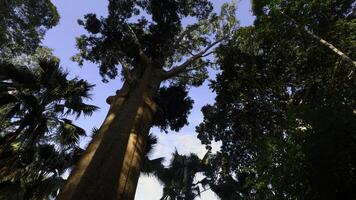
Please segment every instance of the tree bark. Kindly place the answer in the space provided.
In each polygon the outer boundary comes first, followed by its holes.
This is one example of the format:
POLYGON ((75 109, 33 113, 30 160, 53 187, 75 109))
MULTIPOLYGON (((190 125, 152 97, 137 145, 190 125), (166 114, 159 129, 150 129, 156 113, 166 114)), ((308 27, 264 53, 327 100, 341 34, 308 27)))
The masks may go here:
POLYGON ((140 165, 147 137, 153 120, 153 116, 156 111, 156 105, 153 100, 156 93, 163 78, 162 72, 151 67, 147 67, 140 78, 135 83, 125 83, 122 89, 118 92, 116 96, 111 98, 111 106, 108 114, 98 133, 91 142, 86 151, 73 171, 62 189, 58 197, 59 200, 133 200, 140 172, 140 165))

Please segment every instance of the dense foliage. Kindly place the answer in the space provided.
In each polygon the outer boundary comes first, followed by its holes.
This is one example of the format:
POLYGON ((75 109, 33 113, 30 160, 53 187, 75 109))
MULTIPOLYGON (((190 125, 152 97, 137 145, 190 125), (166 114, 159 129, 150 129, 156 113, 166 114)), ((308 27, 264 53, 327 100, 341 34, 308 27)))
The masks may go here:
MULTIPOLYGON (((306 199, 310 200, 337 199, 351 200, 356 198, 356 115, 355 100, 356 18, 356 6, 353 0, 327 0, 319 1, 297 0, 254 0, 251 5, 256 18, 253 26, 237 29, 235 4, 224 4, 220 14, 214 14, 212 4, 207 0, 109 0, 107 17, 98 17, 94 14, 89 14, 77 22, 89 32, 77 39, 78 54, 72 58, 80 64, 86 60, 97 64, 103 80, 114 79, 121 73, 124 82, 122 96, 136 89, 146 70, 150 68, 160 72, 149 77, 158 81, 156 90, 150 98, 158 105, 151 124, 165 131, 170 130, 178 131, 188 123, 187 117, 194 102, 188 96, 188 87, 201 85, 208 76, 208 67, 218 65, 221 70, 216 79, 211 82, 211 88, 217 95, 215 104, 203 107, 204 122, 197 127, 198 137, 210 149, 211 141, 222 141, 221 151, 212 156, 210 152, 201 160, 195 154, 181 155, 175 152, 169 166, 162 166, 163 158, 148 159, 154 145, 158 140, 151 135, 147 138, 145 154, 142 158, 141 172, 156 175, 164 186, 162 199, 176 199, 193 200, 206 190, 212 190, 221 199, 306 199), (218 63, 214 63, 209 55, 216 53, 218 63), (215 52, 214 46, 223 43, 215 52), (196 181, 199 174, 203 179, 196 181)), ((86 135, 83 129, 75 125, 69 116, 91 115, 98 107, 86 103, 93 85, 79 78, 69 79, 68 74, 59 65, 59 61, 48 49, 38 48, 45 31, 58 23, 59 15, 50 0, 5 0, 0 3, 0 199, 43 199, 56 196, 64 180, 62 175, 76 163, 83 150, 79 146, 79 138, 86 135)))
POLYGON ((68 79, 68 73, 59 67, 59 60, 52 56, 48 50, 40 48, 34 56, 28 56, 27 66, 19 63, 26 63, 22 57, 21 61, 11 63, 3 62, 0 68, 0 106, 1 110, 0 137, 0 198, 41 199, 51 195, 55 195, 63 182, 62 176, 68 168, 73 166, 83 150, 79 146, 79 138, 85 135, 85 131, 66 117, 74 114, 78 118, 81 114, 90 115, 98 108, 84 103, 84 100, 90 98, 89 93, 93 86, 81 79, 68 79))
POLYGON ((211 3, 207 0, 189 1, 176 1, 172 0, 164 1, 153 0, 149 1, 109 1, 109 15, 105 18, 99 18, 94 14, 87 14, 83 20, 78 20, 79 24, 85 27, 89 34, 80 36, 77 40, 77 46, 80 52, 72 58, 82 64, 85 59, 99 64, 100 73, 103 77, 103 81, 115 78, 120 70, 124 80, 131 82, 139 81, 144 70, 149 67, 160 69, 174 69, 171 73, 167 73, 167 79, 174 79, 169 86, 161 88, 156 98, 159 108, 154 124, 165 130, 169 128, 176 131, 186 124, 186 118, 191 106, 192 102, 187 96, 185 89, 186 85, 199 86, 207 77, 207 67, 213 63, 206 57, 212 52, 208 51, 230 33, 236 25, 233 15, 235 10, 232 6, 225 5, 221 15, 215 14, 211 3), (183 25, 183 21, 189 17, 189 25, 183 25), (178 70, 179 63, 183 63, 178 70))
POLYGON ((59 65, 59 59, 53 56, 51 50, 44 48, 40 48, 40 43, 46 31, 58 23, 59 17, 55 6, 48 0, 24 0, 8 1, 0 1, 0 138, 0 199, 47 199, 51 196, 55 196, 64 181, 63 176, 66 171, 75 164, 83 150, 79 146, 79 138, 85 135, 85 131, 73 123, 68 117, 74 114, 77 118, 82 115, 91 115, 98 107, 86 104, 84 100, 90 98, 89 93, 94 86, 79 78, 69 79, 68 74, 59 65))
POLYGON ((59 20, 59 15, 55 7, 50 0, 1 0, 0 5, 0 58, 3 59, 7 57, 13 57, 22 53, 28 54, 30 53, 34 53, 44 35, 46 30, 56 25, 59 20))
POLYGON ((189 114, 192 107, 193 101, 190 97, 186 96, 189 95, 184 86, 177 86, 173 85, 169 87, 161 87, 157 95, 156 100, 158 105, 160 105, 159 109, 155 115, 154 125, 166 131, 169 126, 171 130, 177 131, 185 125, 189 124, 187 120, 189 114))
POLYGON ((234 177, 236 184, 235 191, 240 199, 354 199, 356 183, 355 169, 356 165, 355 88, 355 66, 346 61, 317 39, 308 33, 309 31, 336 47, 355 61, 356 56, 355 52, 355 6, 353 1, 287 1, 267 1, 253 1, 253 9, 256 16, 254 26, 242 28, 236 32, 234 38, 220 48, 218 52, 219 63, 222 71, 211 85, 212 89, 217 93, 216 104, 203 107, 204 121, 197 129, 201 141, 208 145, 213 141, 222 141, 221 153, 217 155, 214 162, 216 167, 214 175, 224 184, 224 173, 234 177))
POLYGON ((194 154, 186 155, 180 155, 177 151, 173 153, 169 166, 159 171, 157 177, 164 185, 163 192, 161 200, 192 200, 196 197, 200 196, 200 185, 195 179, 196 174, 203 171, 204 166, 202 160, 200 160, 198 156, 194 154))
POLYGON ((185 48, 178 48, 180 44, 173 45, 175 42, 179 43, 178 38, 180 34, 184 31, 182 24, 182 19, 189 16, 198 19, 203 19, 208 17, 212 10, 211 3, 205 0, 200 0, 195 2, 187 1, 160 1, 156 0, 146 1, 109 1, 109 17, 98 19, 95 14, 89 14, 85 16, 85 20, 79 20, 79 24, 83 25, 90 34, 79 37, 77 43, 80 52, 76 58, 81 63, 82 59, 89 60, 100 64, 100 72, 103 77, 115 78, 118 73, 117 65, 121 64, 123 68, 138 68, 142 61, 142 53, 151 59, 155 67, 159 68, 164 67, 171 67, 172 62, 177 60, 188 54, 187 50, 192 51, 196 50, 203 44, 208 43, 207 38, 197 23, 188 28, 192 33, 187 33, 181 36, 185 39, 195 34, 198 38, 194 40, 187 40, 185 48), (151 17, 144 16, 145 13, 151 17))

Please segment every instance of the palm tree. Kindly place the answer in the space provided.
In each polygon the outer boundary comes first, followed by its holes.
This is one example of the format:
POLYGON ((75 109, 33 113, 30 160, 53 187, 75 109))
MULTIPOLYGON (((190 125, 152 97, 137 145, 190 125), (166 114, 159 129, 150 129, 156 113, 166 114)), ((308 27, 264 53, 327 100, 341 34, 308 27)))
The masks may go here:
POLYGON ((169 165, 169 167, 159 170, 157 174, 157 177, 161 182, 164 186, 163 191, 163 195, 161 200, 192 200, 199 196, 200 196, 200 188, 202 181, 194 182, 195 175, 200 172, 204 172, 205 166, 204 162, 206 156, 201 160, 196 154, 184 155, 180 155, 176 150, 172 156, 173 156, 169 165))
MULTIPOLYGON (((211 154, 211 147, 201 160, 196 154, 190 154, 189 156, 181 155, 176 151, 172 154, 172 158, 168 167, 163 166, 164 158, 149 159, 152 153, 155 145, 158 143, 157 137, 152 134, 149 134, 142 162, 141 169, 142 174, 155 176, 161 183, 164 186, 161 200, 193 200, 202 193, 210 190, 215 193, 218 198, 222 200, 232 200, 241 199, 245 194, 246 186, 247 188, 246 179, 252 176, 246 173, 241 173, 237 174, 238 182, 227 170, 228 164, 221 153, 211 154), (204 175, 203 179, 194 183, 197 173, 204 175), (217 178, 218 175, 220 179, 217 178)), ((98 130, 96 128, 93 132, 97 134, 98 130)))
MULTIPOLYGON (((149 133, 141 167, 141 173, 147 175, 154 175, 164 186, 162 200, 192 200, 199 195, 199 189, 198 184, 200 183, 193 184, 194 178, 197 172, 201 172, 204 165, 205 159, 200 160, 196 154, 190 154, 189 156, 181 155, 176 151, 172 155, 173 157, 168 168, 163 165, 164 158, 160 157, 155 159, 150 159, 154 147, 158 142, 157 137, 149 133)), ((206 158, 207 156, 203 157, 206 158)))
POLYGON ((67 79, 68 74, 60 68, 58 59, 51 57, 42 57, 37 55, 33 58, 28 66, 19 65, 12 63, 0 63, 0 178, 0 199, 6 195, 6 198, 42 199, 51 195, 55 195, 64 180, 62 176, 76 161, 83 150, 78 146, 79 138, 85 135, 85 131, 74 124, 67 116, 72 115, 78 117, 82 115, 91 115, 98 107, 86 104, 84 100, 90 98, 89 92, 93 86, 81 79, 67 79))
POLYGON ((196 154, 185 155, 181 155, 176 151, 172 154, 172 158, 168 167, 164 167, 160 166, 154 170, 154 174, 162 184, 164 186, 163 190, 163 194, 160 200, 193 200, 201 196, 201 193, 208 191, 214 192, 217 197, 222 200, 233 200, 242 199, 246 185, 244 181, 247 177, 246 174, 238 174, 238 181, 230 174, 226 173, 225 167, 227 167, 226 163, 222 162, 220 154, 212 155, 210 149, 201 160, 196 154), (198 181, 196 179, 198 174, 201 174, 204 178, 198 181), (218 180, 217 176, 220 177, 218 180))
POLYGON ((141 169, 141 173, 147 175, 151 175, 158 176, 159 173, 164 169, 164 165, 163 164, 164 158, 162 157, 157 158, 153 159, 150 159, 150 157, 153 151, 154 147, 158 142, 158 141, 157 137, 152 134, 149 134, 148 137, 146 147, 145 145, 145 150, 144 155, 142 160, 141 169))

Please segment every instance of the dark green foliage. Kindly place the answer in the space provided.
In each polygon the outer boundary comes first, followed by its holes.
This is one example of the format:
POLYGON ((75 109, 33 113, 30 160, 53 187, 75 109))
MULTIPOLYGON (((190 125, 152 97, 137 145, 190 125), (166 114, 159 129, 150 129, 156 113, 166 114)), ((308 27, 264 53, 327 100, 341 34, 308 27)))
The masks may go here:
POLYGON ((354 67, 316 40, 295 24, 295 21, 339 48, 353 59, 355 59, 355 20, 350 17, 354 8, 353 1, 253 1, 256 17, 255 26, 239 29, 229 43, 219 48, 218 55, 222 72, 217 76, 217 80, 212 82, 211 87, 217 93, 216 104, 203 107, 204 121, 197 129, 202 143, 209 145, 212 140, 222 141, 221 153, 214 158, 215 176, 220 179, 220 183, 227 182, 219 172, 226 171, 227 177, 232 176, 236 187, 239 197, 245 199, 355 199, 356 193, 350 188, 355 188, 355 123, 355 83, 354 67), (222 159, 227 159, 225 168, 221 163, 222 159))
POLYGON ((85 99, 89 98, 88 93, 94 87, 83 80, 67 78, 68 74, 59 67, 59 60, 52 55, 47 49, 38 48, 46 31, 56 25, 60 19, 55 7, 50 0, 6 0, 0 2, 0 131, 0 199, 46 199, 55 197, 64 180, 62 177, 66 171, 76 163, 83 150, 78 146, 79 137, 85 135, 84 130, 73 124, 71 120, 65 118, 69 115, 75 114, 78 118, 81 114, 89 115, 98 108, 84 103, 85 99))
MULTIPOLYGON (((167 167, 161 167, 156 170, 154 174, 163 185, 163 194, 161 200, 193 200, 201 197, 201 193, 211 190, 222 200, 235 200, 240 198, 239 194, 242 190, 243 183, 235 181, 232 176, 225 174, 225 170, 216 170, 216 162, 220 162, 220 166, 226 166, 223 161, 215 158, 223 158, 216 155, 211 155, 209 150, 201 160, 196 154, 184 155, 180 155, 177 151, 172 154, 172 159, 167 167)), ((243 181, 242 172, 240 176, 243 181)), ((247 177, 245 174, 245 180, 247 177)))
POLYGON ((305 133, 309 134, 305 141, 304 151, 307 163, 308 175, 307 177, 310 183, 311 192, 308 198, 313 199, 354 199, 356 196, 354 189, 356 186, 356 177, 354 167, 356 164, 356 117, 354 111, 347 106, 343 105, 320 106, 313 107, 307 106, 299 108, 295 113, 300 119, 305 119, 305 123, 309 124, 312 128, 305 133))
POLYGON ((193 105, 193 100, 189 97, 185 87, 183 86, 171 86, 167 88, 165 87, 160 88, 157 97, 156 101, 159 106, 159 108, 155 115, 155 120, 153 125, 158 127, 167 132, 168 126, 171 130, 178 131, 184 126, 188 124, 187 118, 193 105))
POLYGON ((89 32, 77 38, 77 46, 79 53, 72 58, 82 66, 84 60, 90 61, 99 65, 99 70, 104 82, 116 78, 120 72, 126 86, 129 85, 128 91, 135 90, 136 83, 140 83, 142 77, 146 69, 153 70, 151 79, 163 83, 168 80, 174 86, 161 88, 152 95, 152 100, 157 101, 158 109, 153 124, 165 131, 169 128, 176 131, 188 124, 187 117, 192 106, 192 100, 187 96, 186 87, 193 86, 201 86, 208 76, 207 67, 214 65, 207 57, 213 53, 212 49, 229 36, 232 30, 237 27, 237 22, 234 17, 235 11, 234 5, 225 5, 222 9, 221 15, 214 14, 212 4, 207 0, 186 0, 182 1, 170 0, 128 0, 122 1, 110 0, 108 7, 109 13, 107 17, 99 17, 94 14, 88 14, 77 22, 89 32), (185 19, 190 21, 190 25, 182 25, 185 19))
POLYGON ((40 52, 31 58, 33 66, 29 67, 21 65, 8 63, 1 63, 0 70, 0 92, 1 100, 0 153, 0 198, 4 198, 37 199, 42 199, 55 195, 63 182, 62 175, 75 164, 83 150, 78 146, 79 138, 85 135, 85 131, 64 117, 74 114, 78 117, 82 114, 91 115, 98 107, 86 104, 84 100, 90 98, 89 93, 93 86, 83 80, 67 78, 68 74, 60 68, 58 59, 51 57, 42 57, 40 52))
POLYGON ((179 155, 177 151, 173 153, 172 158, 168 167, 161 169, 156 176, 161 181, 164 186, 163 190, 163 194, 161 200, 192 200, 196 197, 200 196, 200 185, 194 179, 197 173, 203 172, 204 164, 198 156, 194 154, 190 154, 189 156, 179 155))
MULTIPOLYGON (((211 190, 222 200, 234 200, 238 198, 237 192, 241 191, 241 186, 243 184, 238 183, 230 176, 225 177, 224 180, 218 179, 223 173, 217 174, 214 167, 216 166, 213 162, 217 162, 218 159, 212 159, 212 156, 209 150, 201 160, 196 154, 184 155, 180 155, 177 151, 172 154, 172 158, 168 166, 163 165, 164 158, 149 159, 154 147, 158 142, 156 137, 151 134, 148 137, 144 156, 141 165, 141 173, 155 176, 163 186, 163 194, 161 200, 193 200, 200 197, 201 193, 211 190), (197 175, 200 175, 204 178, 197 177, 197 175)), ((218 157, 215 154, 214 157, 218 157)))
MULTIPOLYGON (((79 24, 85 27, 89 33, 88 35, 83 35, 77 38, 77 46, 80 52, 72 58, 82 64, 85 59, 99 64, 100 72, 106 82, 108 78, 114 79, 118 74, 118 66, 125 67, 131 70, 142 68, 152 65, 157 68, 164 68, 169 69, 177 62, 182 61, 184 57, 191 56, 191 52, 198 52, 211 43, 211 37, 220 24, 217 20, 223 20, 216 15, 212 13, 212 4, 206 0, 199 0, 195 1, 187 0, 182 1, 168 0, 164 1, 154 0, 145 0, 141 1, 131 0, 121 1, 109 0, 109 14, 107 18, 99 18, 94 14, 87 14, 83 20, 78 20, 79 24), (186 16, 200 21, 183 28, 182 22, 186 16)), ((210 63, 200 58, 200 65, 207 65, 210 63)), ((193 63, 192 67, 196 66, 199 63, 193 63)))
POLYGON ((153 175, 157 176, 158 173, 164 168, 163 164, 164 158, 162 157, 157 158, 153 159, 150 159, 150 157, 156 144, 158 143, 158 141, 157 137, 152 134, 149 134, 148 137, 146 144, 145 150, 143 158, 141 162, 141 173, 148 175, 154 174, 153 175))
POLYGON ((24 53, 33 53, 38 46, 46 30, 56 25, 59 20, 59 16, 55 7, 50 0, 1 0, 0 5, 0 58, 17 55, 24 53))

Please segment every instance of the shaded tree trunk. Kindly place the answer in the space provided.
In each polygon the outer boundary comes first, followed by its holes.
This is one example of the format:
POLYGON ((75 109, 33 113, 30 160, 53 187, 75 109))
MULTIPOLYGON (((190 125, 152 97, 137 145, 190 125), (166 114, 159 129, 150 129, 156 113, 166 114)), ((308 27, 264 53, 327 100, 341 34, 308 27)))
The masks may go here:
POLYGON ((122 89, 118 91, 116 96, 108 98, 111 105, 109 112, 99 131, 90 144, 75 169, 74 169, 60 193, 58 199, 63 200, 133 200, 140 172, 140 164, 149 130, 153 121, 153 116, 156 110, 156 105, 153 100, 153 98, 158 90, 160 84, 163 79, 161 71, 151 67, 147 67, 137 80, 130 83, 126 81, 122 89))

